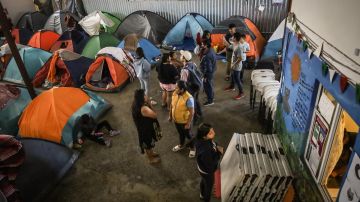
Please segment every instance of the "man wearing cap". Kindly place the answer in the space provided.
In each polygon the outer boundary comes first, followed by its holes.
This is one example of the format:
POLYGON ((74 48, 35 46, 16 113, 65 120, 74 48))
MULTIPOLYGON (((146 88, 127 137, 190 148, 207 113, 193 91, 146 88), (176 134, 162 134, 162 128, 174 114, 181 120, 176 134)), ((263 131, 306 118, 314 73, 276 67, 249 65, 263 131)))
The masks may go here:
POLYGON ((185 51, 181 50, 180 53, 181 54, 180 61, 183 62, 183 67, 180 73, 180 80, 185 81, 187 84, 188 88, 188 92, 193 96, 195 103, 195 109, 194 124, 198 119, 198 118, 202 117, 202 113, 199 101, 198 102, 198 97, 201 86, 201 78, 199 78, 199 82, 200 86, 196 83, 191 82, 189 78, 190 78, 190 74, 193 74, 193 76, 197 76, 198 75, 194 75, 196 70, 197 70, 197 67, 195 63, 191 61, 192 59, 192 55, 189 51, 185 51))

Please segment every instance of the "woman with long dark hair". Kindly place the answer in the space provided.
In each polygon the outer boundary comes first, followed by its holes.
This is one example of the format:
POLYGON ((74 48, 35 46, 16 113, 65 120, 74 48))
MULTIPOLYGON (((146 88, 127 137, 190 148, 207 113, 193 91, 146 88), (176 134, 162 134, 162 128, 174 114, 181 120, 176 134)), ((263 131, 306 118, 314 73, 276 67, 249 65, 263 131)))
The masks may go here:
POLYGON ((148 98, 145 94, 144 89, 139 89, 135 91, 134 100, 132 106, 132 116, 138 132, 139 144, 142 153, 146 153, 151 164, 160 162, 160 156, 154 152, 153 149, 155 146, 155 142, 157 141, 156 136, 156 132, 154 128, 154 123, 158 125, 157 118, 157 113, 153 110, 148 98))
POLYGON ((169 54, 165 53, 162 58, 161 64, 159 65, 157 70, 158 72, 158 77, 160 84, 161 89, 163 90, 162 97, 162 107, 167 107, 168 111, 170 109, 171 101, 171 97, 176 87, 176 83, 179 78, 179 73, 177 69, 174 65, 171 64, 171 58, 169 54))

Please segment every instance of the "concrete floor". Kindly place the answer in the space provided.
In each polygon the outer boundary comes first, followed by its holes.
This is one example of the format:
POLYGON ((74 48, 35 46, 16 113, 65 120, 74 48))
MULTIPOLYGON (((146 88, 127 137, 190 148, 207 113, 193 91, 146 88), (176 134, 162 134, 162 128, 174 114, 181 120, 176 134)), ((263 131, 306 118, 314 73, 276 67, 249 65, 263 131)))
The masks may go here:
MULTIPOLYGON (((196 166, 196 160, 188 158, 188 149, 178 153, 171 152, 171 148, 178 143, 178 136, 174 124, 167 122, 168 114, 159 104, 155 107, 164 135, 163 139, 157 143, 155 149, 161 156, 162 162, 157 165, 149 165, 145 156, 140 153, 136 129, 132 119, 130 110, 134 90, 140 87, 137 80, 118 93, 112 94, 100 94, 115 106, 106 115, 104 119, 108 120, 114 127, 121 130, 121 135, 112 138, 114 144, 110 149, 90 141, 86 141, 78 161, 62 181, 50 195, 46 201, 61 202, 99 201, 136 202, 148 201, 153 202, 164 201, 179 202, 199 201, 199 186, 200 178, 196 166)), ((249 80, 250 70, 245 71, 245 89, 246 97, 239 101, 233 100, 234 92, 224 92, 223 88, 229 84, 224 80, 225 70, 225 64, 219 61, 215 79, 215 105, 203 109, 204 113, 204 121, 213 124, 216 132, 216 141, 226 148, 234 132, 262 132, 261 126, 257 120, 257 111, 250 110, 249 103, 249 80)), ((161 94, 157 79, 157 72, 152 69, 151 80, 151 95, 155 100, 160 101, 161 94)), ((200 100, 204 100, 204 94, 201 94, 200 100)), ((220 201, 215 199, 212 201, 220 201)))

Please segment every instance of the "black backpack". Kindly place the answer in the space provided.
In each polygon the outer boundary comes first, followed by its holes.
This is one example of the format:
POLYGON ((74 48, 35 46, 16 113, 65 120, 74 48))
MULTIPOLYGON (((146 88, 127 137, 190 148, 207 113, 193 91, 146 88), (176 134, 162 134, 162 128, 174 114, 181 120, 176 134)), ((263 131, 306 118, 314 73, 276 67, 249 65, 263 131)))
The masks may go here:
POLYGON ((197 69, 195 65, 194 64, 194 68, 190 68, 186 67, 184 69, 188 70, 189 74, 188 77, 187 86, 192 90, 196 91, 201 89, 203 84, 202 81, 202 73, 197 69))

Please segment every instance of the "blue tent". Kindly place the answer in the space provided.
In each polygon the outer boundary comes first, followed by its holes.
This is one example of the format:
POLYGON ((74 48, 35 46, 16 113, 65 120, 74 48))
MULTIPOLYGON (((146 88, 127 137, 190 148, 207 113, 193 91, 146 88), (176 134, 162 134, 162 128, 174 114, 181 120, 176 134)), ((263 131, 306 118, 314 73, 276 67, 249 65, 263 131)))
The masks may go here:
POLYGON ((282 43, 285 25, 285 20, 283 20, 272 35, 268 41, 262 54, 260 61, 268 60, 272 60, 276 58, 278 52, 282 50, 282 43))
POLYGON ((214 27, 205 17, 199 14, 195 13, 189 13, 182 17, 172 29, 168 33, 163 41, 162 45, 165 47, 170 47, 181 50, 188 50, 193 51, 196 46, 196 37, 199 32, 202 35, 205 30, 211 32, 214 27))
MULTIPOLYGON (((26 47, 19 50, 20 55, 23 61, 28 74, 31 80, 33 78, 37 72, 47 61, 51 56, 52 54, 46 51, 39 49, 30 47, 26 47)), ((24 82, 14 58, 12 58, 6 68, 5 74, 4 75, 3 80, 10 82, 21 84, 24 84, 24 82)))
MULTIPOLYGON (((143 49, 145 57, 149 62, 149 63, 154 64, 156 63, 155 58, 160 56, 161 54, 161 52, 159 48, 158 48, 148 40, 144 38, 140 38, 137 43, 137 47, 133 47, 132 46, 130 50, 127 51, 133 52, 138 47, 140 47, 143 49)), ((118 47, 127 50, 124 46, 128 47, 129 46, 125 45, 125 40, 122 40, 118 46, 118 47)))
MULTIPOLYGON (((31 101, 31 98, 27 90, 28 89, 13 86, 12 88, 15 88, 19 90, 19 93, 17 97, 9 98, 11 99, 1 100, 5 103, 4 108, 0 107, 0 134, 2 134, 17 135, 18 131, 18 121, 22 112, 25 108, 31 101)), ((11 90, 7 87, 9 86, 5 84, 0 84, 0 93, 8 94, 12 94, 11 90)))

